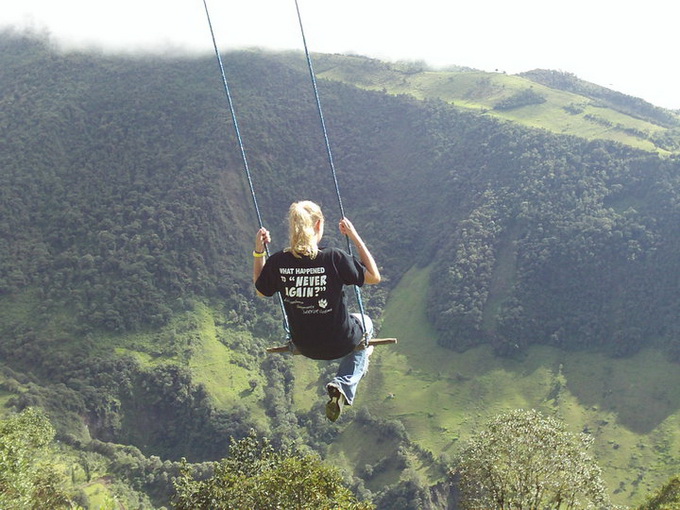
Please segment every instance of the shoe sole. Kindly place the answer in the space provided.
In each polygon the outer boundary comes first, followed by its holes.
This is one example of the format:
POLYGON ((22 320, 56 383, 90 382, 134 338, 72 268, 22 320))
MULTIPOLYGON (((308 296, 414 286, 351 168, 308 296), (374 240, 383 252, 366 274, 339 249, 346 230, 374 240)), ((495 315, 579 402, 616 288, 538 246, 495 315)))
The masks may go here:
POLYGON ((326 405, 326 416, 330 421, 334 422, 338 419, 342 412, 342 407, 344 403, 344 398, 342 394, 337 388, 331 387, 329 393, 331 397, 330 401, 326 405))

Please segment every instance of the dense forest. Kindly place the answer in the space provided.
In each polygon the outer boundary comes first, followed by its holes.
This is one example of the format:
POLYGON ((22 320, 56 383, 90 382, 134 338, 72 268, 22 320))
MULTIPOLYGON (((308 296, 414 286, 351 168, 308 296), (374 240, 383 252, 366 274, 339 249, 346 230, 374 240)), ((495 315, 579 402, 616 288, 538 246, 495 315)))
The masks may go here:
MULTIPOLYGON (((677 188, 678 159, 664 160, 614 145, 549 136, 541 133, 512 133, 506 128, 502 136, 509 136, 503 145, 480 144, 475 155, 451 173, 451 185, 483 170, 488 180, 473 192, 476 199, 462 217, 445 248, 447 255, 439 264, 448 269, 441 278, 442 285, 432 285, 432 318, 441 333, 443 342, 460 349, 478 342, 492 341, 498 352, 505 355, 520 350, 528 343, 548 343, 565 348, 603 348, 616 355, 627 355, 654 341, 665 345, 676 360, 678 356, 677 334, 678 294, 677 282, 664 277, 678 267, 676 226, 679 206, 673 190, 677 188)), ((480 132, 463 142, 472 145, 472 138, 483 139, 480 132)))
MULTIPOLYGON (((439 102, 420 103, 352 89, 330 81, 322 85, 350 212, 355 210, 391 278, 396 278, 412 264, 438 263, 431 295, 431 316, 445 344, 460 350, 479 342, 492 342, 500 354, 508 354, 530 343, 549 343, 568 348, 603 347, 618 355, 634 352, 651 341, 663 343, 678 357, 678 283, 663 277, 677 267, 678 158, 664 159, 612 143, 594 142, 518 128, 454 110, 439 102)), ((3 195, 0 292, 7 294, 27 286, 39 287, 46 309, 53 302, 69 302, 84 329, 102 327, 117 331, 164 324, 187 295, 218 295, 247 319, 246 280, 242 268, 253 222, 219 86, 210 59, 149 60, 50 55, 41 44, 4 40, 3 92, 3 195)), ((324 165, 314 107, 304 75, 263 55, 240 54, 230 57, 233 86, 265 219, 284 238, 281 218, 286 205, 297 196, 309 196, 332 207, 331 185, 324 165)))
MULTIPOLYGON (((91 53, 62 53, 41 37, 0 33, 0 296, 5 306, 0 327, 0 355, 4 386, 17 410, 34 405, 48 409, 62 441, 112 459, 119 473, 126 473, 159 504, 168 504, 169 476, 177 473, 182 456, 197 464, 226 455, 230 437, 243 438, 252 430, 269 433, 275 445, 299 440, 320 451, 338 434, 314 414, 290 412, 291 367, 285 360, 257 358, 265 343, 281 337, 276 307, 253 296, 248 268, 256 222, 214 57, 125 57, 91 53), (235 365, 265 368, 266 380, 252 379, 252 390, 263 388, 269 431, 241 405, 219 410, 181 362, 191 356, 193 326, 176 327, 176 318, 204 299, 223 311, 222 323, 240 332, 220 341, 244 353, 235 365), (181 361, 149 368, 133 358, 117 355, 103 340, 151 330, 159 356, 181 361), (148 459, 151 454, 170 460, 166 465, 148 459), (129 452, 108 442, 135 445, 129 452)), ((391 288, 411 266, 433 266, 427 313, 442 346, 462 351, 479 344, 491 344, 498 356, 517 357, 533 344, 603 351, 614 356, 628 356, 647 346, 661 347, 671 360, 680 361, 680 234, 680 157, 648 153, 611 142, 591 141, 534 130, 455 108, 444 102, 364 90, 324 79, 319 83, 348 215, 360 226, 386 277, 386 284, 367 291, 367 307, 378 318, 391 288)), ((284 247, 286 235, 284 215, 291 201, 304 197, 320 202, 331 219, 335 202, 309 79, 300 66, 301 56, 250 51, 231 53, 226 58, 234 100, 264 221, 274 234, 274 245, 284 247)), ((389 461, 406 465, 411 444, 401 424, 359 413, 358 420, 379 428, 400 445, 400 455, 389 461)), ((402 483, 377 497, 385 509, 396 500, 429 500, 434 496, 421 488, 402 483)), ((674 114, 667 113, 668 125, 677 127, 674 114)), ((361 482, 353 480, 355 492, 362 493, 361 482)), ((340 242, 330 231, 329 243, 340 242)))

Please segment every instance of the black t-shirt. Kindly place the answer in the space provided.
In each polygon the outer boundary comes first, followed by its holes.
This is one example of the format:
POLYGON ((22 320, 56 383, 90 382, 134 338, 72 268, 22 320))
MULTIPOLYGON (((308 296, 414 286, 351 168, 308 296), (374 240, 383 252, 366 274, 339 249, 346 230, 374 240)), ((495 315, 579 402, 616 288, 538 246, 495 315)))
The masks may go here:
POLYGON ((364 282, 365 268, 358 260, 342 250, 334 248, 320 249, 315 259, 307 257, 297 258, 290 252, 277 252, 268 259, 255 285, 259 292, 267 296, 272 296, 276 291, 281 293, 289 323, 292 340, 299 351, 307 357, 314 359, 336 359, 347 355, 362 341, 362 331, 360 323, 348 314, 343 286, 348 285, 362 286, 364 282))

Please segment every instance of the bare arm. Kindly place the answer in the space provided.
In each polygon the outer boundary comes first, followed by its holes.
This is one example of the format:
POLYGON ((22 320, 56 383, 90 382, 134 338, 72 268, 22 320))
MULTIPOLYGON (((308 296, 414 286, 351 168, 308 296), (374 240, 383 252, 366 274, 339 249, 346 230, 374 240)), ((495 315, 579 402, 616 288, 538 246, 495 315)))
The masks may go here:
MULTIPOLYGON (((253 260, 253 283, 254 285, 261 273, 265 264, 265 247, 271 240, 269 231, 262 227, 256 234, 254 255, 253 260), (262 254, 262 256, 255 256, 258 254, 262 254)), ((262 294, 258 291, 258 295, 262 296, 262 294)))
POLYGON ((361 261, 366 269, 364 281, 367 284, 378 284, 381 280, 381 276, 377 265, 372 255, 359 235, 351 222, 347 218, 343 218, 339 224, 340 232, 350 238, 357 249, 361 261))

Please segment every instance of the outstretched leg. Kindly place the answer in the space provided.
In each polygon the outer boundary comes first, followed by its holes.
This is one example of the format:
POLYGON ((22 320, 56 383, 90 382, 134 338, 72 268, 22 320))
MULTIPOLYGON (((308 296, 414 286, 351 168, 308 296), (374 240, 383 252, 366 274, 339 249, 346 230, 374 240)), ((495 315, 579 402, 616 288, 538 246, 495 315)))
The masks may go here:
MULTIPOLYGON (((373 351, 373 345, 363 349, 353 351, 343 358, 340 363, 337 374, 332 381, 328 383, 326 387, 330 397, 326 410, 327 417, 332 421, 336 421, 342 410, 344 404, 352 405, 359 382, 368 370, 369 358, 373 351)), ((369 339, 373 334, 373 324, 371 319, 365 315, 363 321, 360 314, 351 314, 358 320, 360 325, 366 324, 369 339)))

